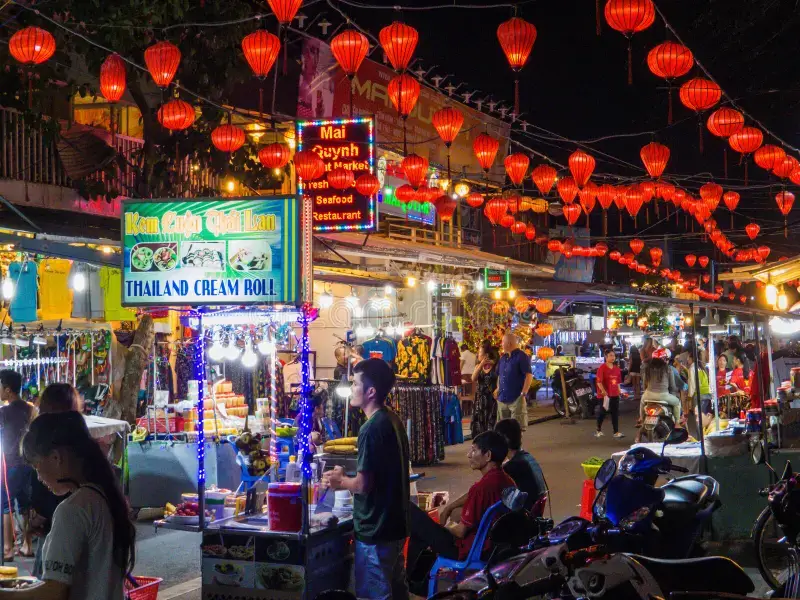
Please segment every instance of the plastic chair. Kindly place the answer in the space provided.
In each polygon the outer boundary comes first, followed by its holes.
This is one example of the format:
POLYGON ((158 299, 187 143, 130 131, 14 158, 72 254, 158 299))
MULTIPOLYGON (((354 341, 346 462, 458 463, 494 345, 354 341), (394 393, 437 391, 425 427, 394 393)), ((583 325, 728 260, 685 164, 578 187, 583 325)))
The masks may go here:
POLYGON ((478 527, 473 543, 467 556, 464 560, 458 560, 450 559, 438 556, 429 574, 429 582, 428 597, 432 597, 436 592, 439 570, 445 568, 456 572, 456 582, 460 581, 467 571, 481 571, 486 565, 486 561, 482 560, 482 554, 491 526, 497 517, 510 511, 502 501, 498 501, 485 512, 478 527))
POLYGON ((241 471, 239 488, 237 490, 247 491, 249 489, 258 481, 264 479, 264 476, 254 475, 250 475, 248 468, 245 463, 244 456, 240 453, 237 452, 236 461, 239 466, 241 471))

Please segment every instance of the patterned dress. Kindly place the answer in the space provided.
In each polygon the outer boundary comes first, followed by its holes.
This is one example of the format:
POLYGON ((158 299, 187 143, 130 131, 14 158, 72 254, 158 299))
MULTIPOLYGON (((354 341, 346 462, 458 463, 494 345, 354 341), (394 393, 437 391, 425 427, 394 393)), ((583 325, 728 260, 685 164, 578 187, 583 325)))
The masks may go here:
POLYGON ((478 375, 477 386, 475 397, 475 406, 471 424, 471 428, 472 440, 481 433, 493 429, 496 423, 497 417, 497 402, 493 394, 497 386, 498 379, 496 367, 494 364, 490 370, 481 369, 478 375))

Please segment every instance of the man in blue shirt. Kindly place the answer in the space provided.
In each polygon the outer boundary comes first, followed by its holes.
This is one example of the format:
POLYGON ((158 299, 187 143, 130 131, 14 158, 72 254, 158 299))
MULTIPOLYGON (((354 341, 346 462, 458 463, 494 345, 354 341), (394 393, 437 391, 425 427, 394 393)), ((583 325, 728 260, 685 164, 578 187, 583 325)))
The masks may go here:
POLYGON ((506 332, 502 341, 503 354, 498 362, 498 386, 495 393, 498 403, 498 421, 507 418, 512 418, 518 421, 523 432, 527 429, 528 419, 526 396, 530 387, 533 378, 530 359, 518 346, 517 337, 512 333, 506 332))

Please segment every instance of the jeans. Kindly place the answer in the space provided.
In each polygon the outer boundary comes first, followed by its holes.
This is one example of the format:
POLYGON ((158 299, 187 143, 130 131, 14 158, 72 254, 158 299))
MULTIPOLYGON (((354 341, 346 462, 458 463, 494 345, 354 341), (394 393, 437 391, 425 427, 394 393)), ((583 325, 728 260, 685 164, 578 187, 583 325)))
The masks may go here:
POLYGON ((406 539, 394 541, 371 544, 355 541, 355 589, 357 598, 373 600, 409 600, 409 594, 405 574, 403 551, 406 539))
POLYGON ((520 395, 514 402, 506 403, 499 401, 497 403, 497 421, 507 418, 512 418, 518 421, 522 431, 526 431, 528 424, 528 415, 526 399, 524 395, 520 395))
POLYGON ((602 425, 606 415, 610 413, 614 433, 618 432, 619 403, 620 399, 619 396, 611 396, 609 399, 609 408, 607 412, 602 403, 600 404, 597 419, 597 430, 601 432, 602 425))

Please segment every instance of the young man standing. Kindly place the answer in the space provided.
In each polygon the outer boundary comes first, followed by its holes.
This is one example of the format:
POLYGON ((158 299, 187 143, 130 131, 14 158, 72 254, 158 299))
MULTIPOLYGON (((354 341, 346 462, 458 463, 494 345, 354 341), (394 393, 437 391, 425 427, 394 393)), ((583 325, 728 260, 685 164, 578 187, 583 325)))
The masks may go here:
POLYGON ((528 452, 522 448, 522 432, 518 422, 513 419, 503 419, 495 425, 495 432, 499 433, 506 440, 508 448, 508 459, 503 466, 505 473, 513 479, 520 491, 527 493, 525 509, 530 511, 541 497, 547 493, 548 489, 541 467, 536 459, 528 452))
POLYGON ((396 380, 390 366, 381 359, 371 358, 358 363, 353 369, 354 378, 350 403, 352 407, 362 409, 368 419, 359 431, 357 473, 355 477, 347 477, 341 467, 336 467, 323 476, 331 490, 350 490, 354 495, 355 562, 354 566, 356 597, 379 600, 408 600, 408 590, 405 577, 403 549, 409 530, 409 444, 402 422, 395 412, 383 405, 396 380))
POLYGON ((498 364, 498 385, 496 396, 498 403, 498 421, 507 418, 515 418, 519 423, 523 432, 527 429, 528 421, 528 414, 526 397, 533 378, 530 359, 527 354, 518 347, 517 337, 511 332, 506 332, 502 340, 502 347, 503 353, 498 364))
POLYGON ((619 410, 621 371, 615 363, 616 357, 614 350, 610 349, 605 352, 605 363, 598 368, 596 379, 597 396, 603 399, 602 405, 598 411, 596 437, 603 436, 602 425, 606 415, 610 413, 615 438, 623 438, 624 434, 619 431, 619 410))

